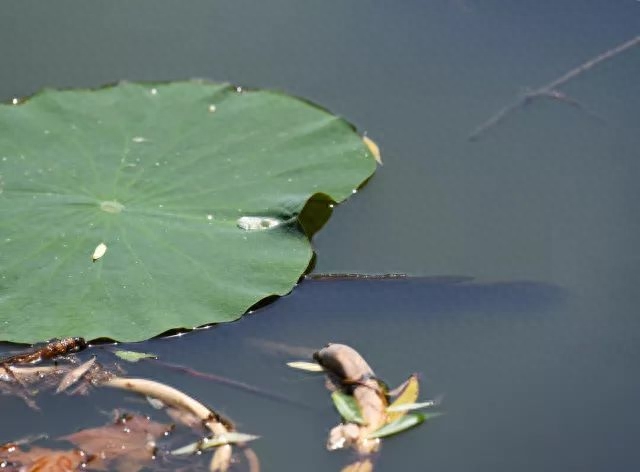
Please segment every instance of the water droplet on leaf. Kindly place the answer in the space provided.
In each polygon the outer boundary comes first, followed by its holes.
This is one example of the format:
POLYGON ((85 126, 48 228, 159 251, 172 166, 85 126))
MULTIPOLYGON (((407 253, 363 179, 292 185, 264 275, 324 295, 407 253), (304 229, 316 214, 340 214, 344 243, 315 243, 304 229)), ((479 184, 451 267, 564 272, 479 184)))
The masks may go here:
POLYGON ((279 226, 283 221, 276 218, 269 217, 249 216, 243 216, 238 219, 237 222, 238 227, 244 230, 250 231, 263 230, 270 229, 279 226))
POLYGON ((100 208, 104 211, 110 213, 119 213, 124 209, 124 205, 116 201, 104 201, 100 203, 100 208))

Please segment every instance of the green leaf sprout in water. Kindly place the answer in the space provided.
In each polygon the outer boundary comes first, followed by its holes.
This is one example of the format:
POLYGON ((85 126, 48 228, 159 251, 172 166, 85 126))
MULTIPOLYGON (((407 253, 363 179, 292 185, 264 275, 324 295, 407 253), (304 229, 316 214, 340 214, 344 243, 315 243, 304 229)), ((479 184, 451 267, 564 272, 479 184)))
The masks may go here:
POLYGON ((114 353, 117 357, 123 360, 134 363, 140 360, 145 359, 157 359, 157 355, 150 353, 122 350, 115 350, 114 353))

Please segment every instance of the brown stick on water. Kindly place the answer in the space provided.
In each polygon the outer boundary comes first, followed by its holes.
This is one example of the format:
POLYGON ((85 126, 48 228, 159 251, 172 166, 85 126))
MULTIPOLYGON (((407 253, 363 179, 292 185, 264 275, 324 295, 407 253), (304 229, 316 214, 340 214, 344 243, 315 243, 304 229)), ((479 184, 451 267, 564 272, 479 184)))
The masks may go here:
POLYGON ((539 88, 525 94, 512 103, 504 107, 470 133, 468 139, 472 141, 477 140, 490 130, 501 123, 513 112, 529 104, 535 99, 546 98, 556 99, 579 107, 592 114, 577 102, 557 90, 561 86, 576 78, 601 63, 616 56, 640 43, 640 35, 633 38, 610 49, 594 57, 547 84, 539 88))
POLYGON ((407 274, 401 273, 370 274, 348 273, 313 273, 305 276, 306 279, 315 280, 348 280, 352 279, 367 280, 390 279, 404 279, 411 278, 407 274))
POLYGON ((51 360, 57 357, 65 356, 69 354, 78 352, 88 347, 86 342, 83 338, 76 337, 72 338, 67 338, 51 341, 37 349, 33 349, 23 353, 8 357, 0 360, 0 365, 29 364, 37 363, 46 360, 51 360))

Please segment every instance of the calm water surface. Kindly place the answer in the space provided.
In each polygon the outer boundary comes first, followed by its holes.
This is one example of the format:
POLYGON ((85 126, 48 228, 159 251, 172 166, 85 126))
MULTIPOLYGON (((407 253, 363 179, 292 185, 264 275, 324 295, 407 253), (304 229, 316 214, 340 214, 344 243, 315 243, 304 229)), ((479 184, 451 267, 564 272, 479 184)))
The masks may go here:
MULTIPOLYGON (((421 372, 426 396, 444 395, 445 416, 385 443, 375 470, 432 470, 445 471, 636 470, 640 468, 638 400, 640 348, 640 250, 640 155, 640 46, 568 83, 562 90, 599 115, 602 120, 560 103, 540 102, 516 113, 477 142, 466 141, 468 133, 528 87, 542 86, 593 56, 640 33, 640 3, 633 0, 542 2, 450 0, 392 2, 196 1, 183 4, 154 0, 119 5, 68 0, 51 3, 28 1, 3 3, 0 16, 0 99, 31 94, 42 87, 96 86, 119 79, 166 80, 197 76, 283 90, 312 99, 353 121, 381 144, 386 162, 366 188, 340 208, 315 240, 319 272, 405 272, 417 278, 391 281, 304 281, 290 295, 235 323, 170 339, 153 340, 127 348, 156 352, 162 359, 254 384, 306 405, 300 407, 195 378, 148 363, 129 367, 130 374, 150 376, 177 385, 236 420, 241 430, 263 435, 254 445, 267 471, 338 471, 350 455, 324 451, 325 436, 337 419, 320 379, 283 367, 288 357, 264 351, 256 339, 317 348, 330 341, 348 342, 363 352, 379 375, 394 385, 414 371, 421 372), (471 277, 474 281, 460 282, 444 276, 471 277)), ((99 412, 116 406, 143 409, 143 404, 99 392, 83 399, 53 397, 40 399, 41 412, 32 412, 17 399, 0 396, 0 442, 35 433, 63 434, 104 421, 99 412)))

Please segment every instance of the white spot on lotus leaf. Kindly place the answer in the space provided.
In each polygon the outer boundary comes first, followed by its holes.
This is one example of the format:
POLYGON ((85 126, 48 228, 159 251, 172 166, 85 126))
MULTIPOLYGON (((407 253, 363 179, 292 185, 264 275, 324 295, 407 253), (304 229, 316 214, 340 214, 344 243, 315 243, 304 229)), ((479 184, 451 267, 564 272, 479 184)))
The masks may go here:
POLYGON ((19 99, 15 97, 12 100, 12 104, 15 105, 17 105, 19 103, 19 99))
POLYGON ((133 137, 132 140, 135 143, 140 143, 149 142, 149 139, 146 138, 141 136, 135 136, 137 137, 133 137))
POLYGON ((216 106, 212 104, 210 106, 209 104, 208 111, 212 113, 216 111, 216 106))
POLYGON ((214 218, 212 214, 207 214, 206 218, 211 221, 214 218))
POLYGON ((116 201, 104 201, 100 203, 100 209, 108 213, 119 213, 124 209, 124 205, 116 201))
POLYGON ((158 91, 156 88, 152 88, 150 91, 151 95, 157 95, 158 91))
POLYGON ((271 229, 276 227, 282 224, 282 220, 276 218, 270 217, 248 216, 242 216, 237 221, 237 226, 242 229, 248 231, 253 231, 271 229))

